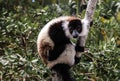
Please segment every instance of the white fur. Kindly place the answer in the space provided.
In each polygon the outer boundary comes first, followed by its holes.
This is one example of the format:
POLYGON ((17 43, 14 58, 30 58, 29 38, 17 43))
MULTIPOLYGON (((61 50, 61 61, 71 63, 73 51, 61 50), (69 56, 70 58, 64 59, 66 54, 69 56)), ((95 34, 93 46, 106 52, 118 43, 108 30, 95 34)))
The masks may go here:
POLYGON ((57 59, 53 61, 49 61, 47 66, 50 68, 54 66, 55 64, 62 63, 67 64, 71 66, 74 65, 75 59, 74 58, 76 53, 74 49, 75 49, 75 46, 71 44, 67 44, 69 45, 66 45, 66 49, 64 51, 59 57, 58 59, 57 57, 57 59))
POLYGON ((50 26, 54 23, 56 23, 62 21, 66 21, 70 19, 71 18, 73 17, 67 16, 61 16, 63 17, 56 18, 47 23, 46 26, 50 26))
POLYGON ((38 36, 37 43, 37 47, 39 52, 40 47, 42 44, 40 43, 49 43, 51 47, 54 47, 54 43, 53 42, 49 36, 48 34, 49 26, 47 25, 44 27, 43 28, 39 34, 38 36))
POLYGON ((82 32, 78 35, 80 36, 84 36, 88 35, 89 29, 88 25, 89 27, 89 23, 86 19, 82 19, 81 21, 82 25, 82 32))
POLYGON ((62 25, 63 29, 64 30, 67 37, 72 38, 72 36, 69 31, 68 24, 69 26, 69 22, 68 21, 64 21, 62 25))

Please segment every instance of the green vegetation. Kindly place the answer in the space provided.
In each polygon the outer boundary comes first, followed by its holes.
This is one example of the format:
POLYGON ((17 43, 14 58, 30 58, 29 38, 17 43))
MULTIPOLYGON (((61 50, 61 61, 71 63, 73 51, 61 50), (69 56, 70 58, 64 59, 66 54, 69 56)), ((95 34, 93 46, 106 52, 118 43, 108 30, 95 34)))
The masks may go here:
MULTIPOLYGON (((37 36, 40 30, 47 22, 56 17, 64 15, 72 15, 70 14, 76 15, 81 18, 85 17, 84 16, 85 11, 82 7, 84 6, 82 5, 78 6, 78 0, 24 0, 0 0, 0 81, 49 81, 50 70, 44 66, 39 57, 36 48, 36 42, 37 36)), ((94 17, 94 23, 90 30, 90 31, 87 42, 86 47, 90 49, 88 54, 83 54, 81 57, 81 62, 77 65, 75 66, 71 69, 76 80, 79 81, 119 81, 120 79, 120 0, 99 0, 101 1, 97 6, 94 17)))

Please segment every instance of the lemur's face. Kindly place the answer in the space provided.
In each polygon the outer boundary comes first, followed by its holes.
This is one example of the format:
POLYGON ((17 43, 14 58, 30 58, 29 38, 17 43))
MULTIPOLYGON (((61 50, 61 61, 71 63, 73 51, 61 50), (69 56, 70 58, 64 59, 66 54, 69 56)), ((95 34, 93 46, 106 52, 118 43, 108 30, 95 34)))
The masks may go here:
POLYGON ((80 34, 82 31, 82 25, 81 21, 76 19, 77 20, 74 20, 70 21, 68 28, 69 27, 70 34, 71 34, 73 38, 77 38, 80 34))
POLYGON ((73 38, 78 38, 79 42, 79 46, 84 47, 86 42, 89 30, 89 29, 92 24, 92 23, 91 21, 90 25, 88 21, 84 19, 80 20, 78 19, 74 19, 76 20, 72 20, 70 21, 68 26, 69 30, 70 33, 73 38))

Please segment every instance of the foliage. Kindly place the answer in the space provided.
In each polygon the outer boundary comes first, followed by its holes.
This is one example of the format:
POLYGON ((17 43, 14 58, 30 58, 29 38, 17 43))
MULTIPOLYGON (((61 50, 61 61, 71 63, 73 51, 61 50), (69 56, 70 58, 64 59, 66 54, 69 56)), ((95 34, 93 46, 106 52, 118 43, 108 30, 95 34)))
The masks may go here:
MULTIPOLYGON (((36 42, 37 36, 40 30, 47 22, 56 17, 64 15, 76 14, 76 10, 78 5, 76 1, 78 0, 60 0, 62 1, 56 0, 50 0, 52 1, 44 0, 35 0, 35 2, 32 2, 32 0, 0 0, 0 9, 1 7, 0 16, 0 80, 3 81, 49 81, 50 77, 50 70, 42 63, 40 57, 39 59, 38 54, 36 48, 36 42)), ((83 54, 81 57, 81 62, 77 65, 75 66, 71 69, 77 81, 116 81, 120 80, 120 8, 120 1, 118 0, 103 0, 105 1, 100 0, 101 2, 97 6, 94 18, 94 22, 93 26, 90 31, 87 42, 86 47, 90 49, 88 54, 83 54)), ((85 17, 84 16, 84 9, 81 13, 81 18, 85 17)))

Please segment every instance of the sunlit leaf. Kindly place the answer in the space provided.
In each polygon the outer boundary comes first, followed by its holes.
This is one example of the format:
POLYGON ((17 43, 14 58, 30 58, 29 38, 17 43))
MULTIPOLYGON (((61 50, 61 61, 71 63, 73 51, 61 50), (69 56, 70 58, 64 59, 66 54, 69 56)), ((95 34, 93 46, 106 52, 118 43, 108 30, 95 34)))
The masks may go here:
POLYGON ((107 41, 108 38, 107 35, 106 31, 102 28, 100 28, 100 31, 105 41, 107 41))
POLYGON ((100 18, 101 22, 105 23, 109 23, 109 20, 104 18, 105 17, 102 17, 100 18))
POLYGON ((118 12, 116 16, 117 19, 120 24, 120 12, 118 12))
POLYGON ((38 60, 39 59, 35 59, 31 61, 32 63, 36 63, 38 60))

